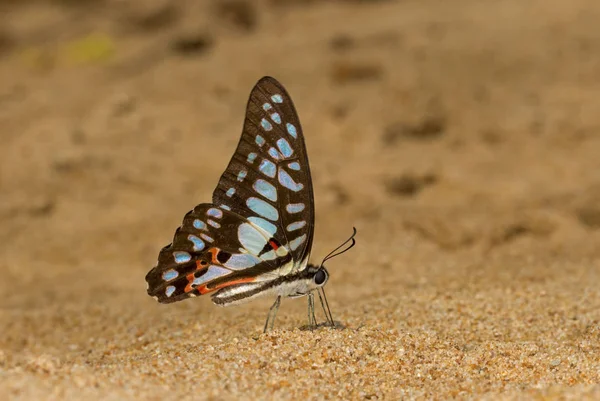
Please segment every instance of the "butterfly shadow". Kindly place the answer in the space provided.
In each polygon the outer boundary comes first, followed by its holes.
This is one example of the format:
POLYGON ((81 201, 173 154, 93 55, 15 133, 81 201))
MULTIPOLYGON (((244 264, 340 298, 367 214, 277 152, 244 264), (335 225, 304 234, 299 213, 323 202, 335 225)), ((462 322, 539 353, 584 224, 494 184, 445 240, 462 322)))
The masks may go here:
POLYGON ((348 327, 339 321, 334 321, 334 323, 328 322, 323 322, 316 325, 310 325, 308 324, 300 326, 299 329, 302 331, 314 331, 318 330, 322 328, 330 328, 338 330, 343 330, 347 328, 348 327))

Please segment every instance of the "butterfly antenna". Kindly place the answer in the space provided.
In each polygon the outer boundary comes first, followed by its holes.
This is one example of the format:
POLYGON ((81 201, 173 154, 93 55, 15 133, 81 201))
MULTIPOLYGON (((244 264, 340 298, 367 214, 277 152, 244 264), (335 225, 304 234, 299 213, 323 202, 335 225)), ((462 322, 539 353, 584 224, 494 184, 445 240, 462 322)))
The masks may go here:
MULTIPOLYGON (((328 260, 344 253, 351 249, 355 244, 355 240, 354 238, 357 232, 356 228, 353 226, 353 234, 346 240, 327 255, 322 261, 321 266, 328 260), (345 247, 350 241, 352 243, 344 249, 340 251, 339 250, 345 247)), ((323 287, 319 287, 317 291, 321 305, 327 320, 328 320, 332 327, 335 327, 335 322, 333 318, 325 292, 323 287)))
POLYGON ((356 242, 354 238, 357 232, 356 228, 354 226, 353 228, 353 233, 349 238, 336 248, 327 255, 323 260, 321 264, 322 265, 328 260, 344 253, 351 249, 355 244, 355 242, 356 242), (339 250, 349 243, 350 242, 352 243, 346 248, 341 251, 337 252, 339 250))

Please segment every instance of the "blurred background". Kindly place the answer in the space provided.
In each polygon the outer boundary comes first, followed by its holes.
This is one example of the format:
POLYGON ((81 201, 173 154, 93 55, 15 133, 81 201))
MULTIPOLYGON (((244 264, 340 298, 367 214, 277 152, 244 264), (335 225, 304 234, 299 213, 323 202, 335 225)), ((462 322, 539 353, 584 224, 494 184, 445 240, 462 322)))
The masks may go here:
MULTIPOLYGON (((258 331, 271 300, 222 311, 204 298, 161 307, 146 295, 144 276, 189 209, 209 199, 239 140, 249 89, 266 74, 281 80, 294 99, 306 138, 316 198, 315 262, 358 227, 357 248, 331 262, 328 292, 334 315, 349 325, 370 324, 404 330, 419 322, 442 333, 458 329, 459 304, 491 319, 489 311, 506 310, 512 319, 488 322, 477 328, 481 339, 555 338, 557 326, 571 338, 597 335, 598 301, 589 296, 598 285, 597 269, 600 256, 600 3, 594 0, 511 0, 497 1, 455 0, 223 0, 207 1, 44 0, 1 1, 0 9, 0 305, 5 333, 1 341, 6 361, 24 350, 79 358, 83 353, 132 347, 138 340, 196 324, 212 326, 223 337, 258 331), (551 319, 532 333, 521 326, 532 315, 551 319)), ((275 325, 290 329, 304 320, 304 302, 286 302, 275 325)))

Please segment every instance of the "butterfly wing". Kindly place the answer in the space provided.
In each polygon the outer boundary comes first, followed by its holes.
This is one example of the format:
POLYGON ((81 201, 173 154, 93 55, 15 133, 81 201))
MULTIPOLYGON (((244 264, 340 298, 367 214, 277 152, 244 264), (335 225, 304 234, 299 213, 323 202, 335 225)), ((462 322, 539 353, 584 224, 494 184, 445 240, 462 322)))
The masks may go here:
POLYGON ((249 221, 230 211, 207 204, 201 204, 186 214, 182 225, 176 230, 173 242, 160 251, 157 266, 147 274, 148 294, 155 297, 162 303, 172 303, 186 298, 210 293, 222 288, 237 284, 275 279, 279 276, 274 271, 283 263, 289 262, 291 257, 283 246, 277 250, 264 251, 270 235, 249 221))
POLYGON ((264 77, 254 87, 249 98, 242 135, 238 146, 213 195, 213 204, 201 204, 184 216, 183 225, 176 230, 173 242, 160 251, 157 265, 147 275, 148 293, 162 303, 169 303, 212 292, 237 284, 273 280, 292 271, 306 267, 313 239, 314 215, 313 191, 306 149, 299 120, 290 97, 281 84, 271 77, 264 77))
POLYGON ((244 217, 271 235, 265 251, 277 250, 278 247, 284 247, 292 257, 293 263, 279 270, 279 274, 286 274, 293 270, 304 269, 307 265, 313 239, 314 217, 313 191, 309 165, 304 139, 298 116, 290 96, 281 84, 272 77, 263 77, 253 88, 248 101, 243 131, 237 148, 227 168, 223 174, 213 194, 213 203, 244 217), (271 244, 275 248, 267 249, 271 244))

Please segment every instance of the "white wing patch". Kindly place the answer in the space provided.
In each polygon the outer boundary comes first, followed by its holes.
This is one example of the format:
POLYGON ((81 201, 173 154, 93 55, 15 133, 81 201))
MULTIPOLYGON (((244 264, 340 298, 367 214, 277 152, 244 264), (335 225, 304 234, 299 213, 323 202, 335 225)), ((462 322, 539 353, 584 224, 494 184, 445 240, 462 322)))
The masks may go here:
POLYGON ((256 226, 250 223, 242 223, 238 228, 238 239, 244 248, 253 255, 257 255, 261 252, 268 241, 264 234, 259 231, 256 226))

